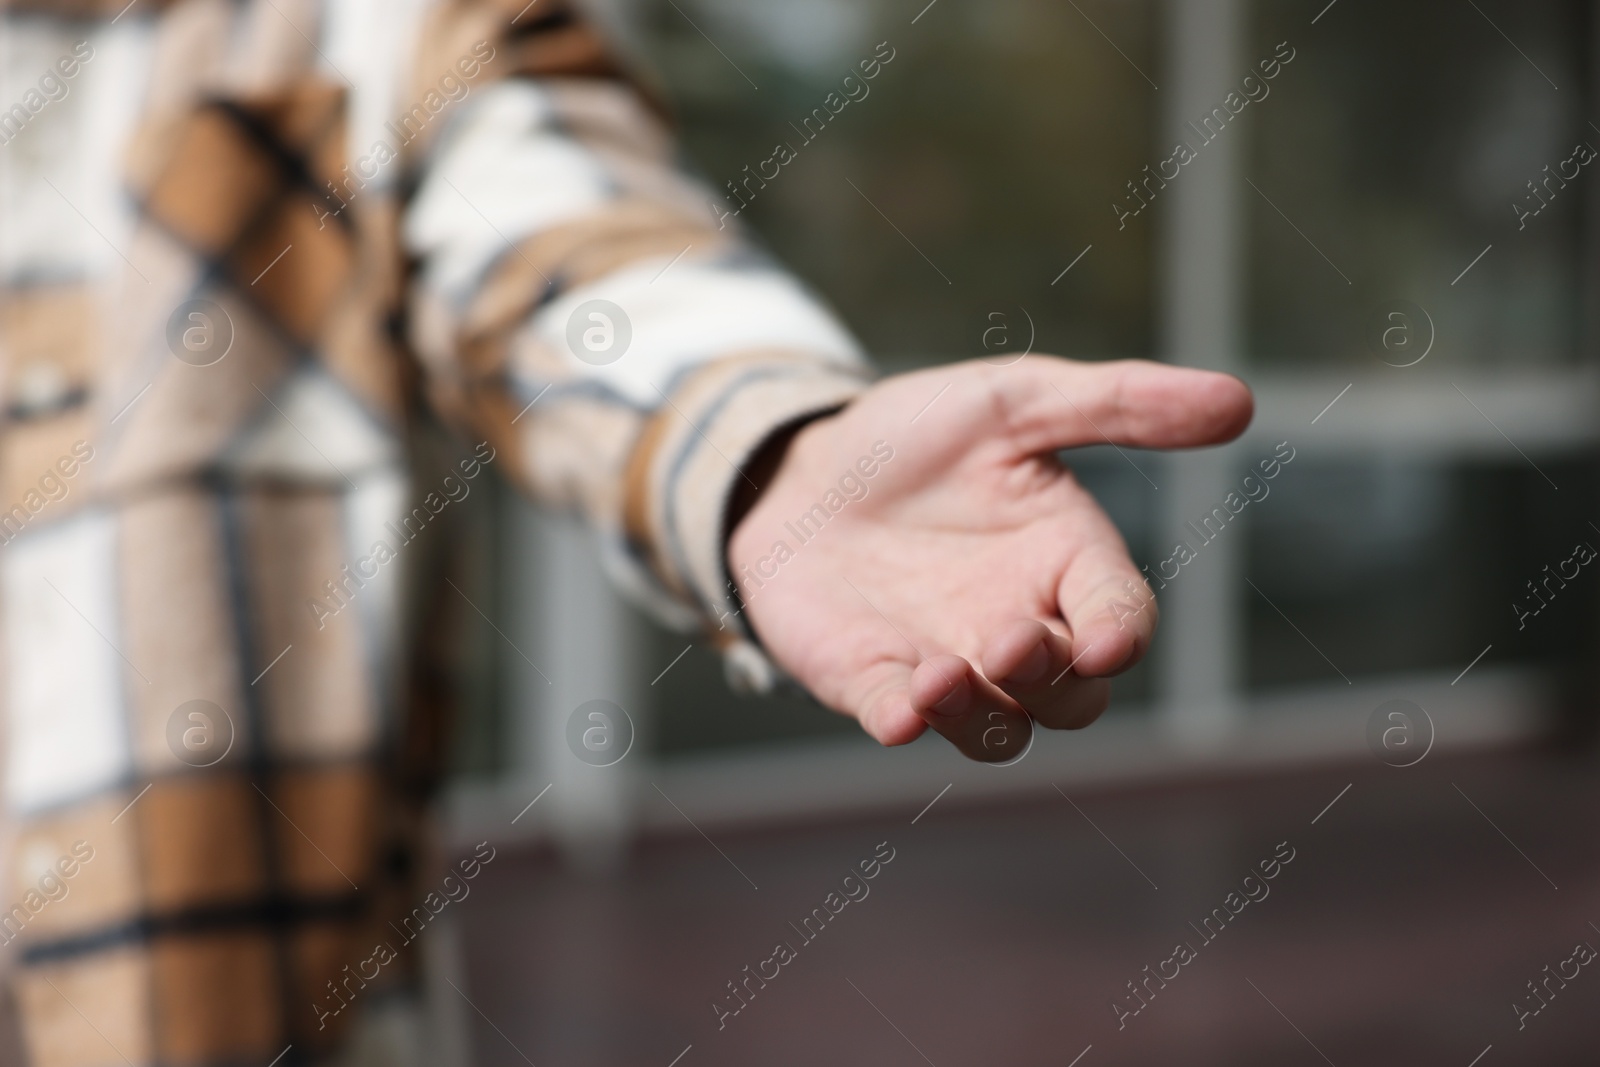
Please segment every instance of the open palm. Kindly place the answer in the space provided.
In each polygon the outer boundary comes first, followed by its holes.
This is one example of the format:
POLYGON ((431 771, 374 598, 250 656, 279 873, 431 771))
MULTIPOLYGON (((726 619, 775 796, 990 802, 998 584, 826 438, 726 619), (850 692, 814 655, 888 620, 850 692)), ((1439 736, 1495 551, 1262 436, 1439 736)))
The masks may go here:
POLYGON ((908 743, 930 725, 973 759, 1004 762, 1025 752, 1034 721, 1049 728, 1080 728, 1096 719, 1109 701, 1109 679, 1145 654, 1157 620, 1153 599, 1114 525, 1057 456, 1058 450, 1104 442, 1147 448, 1193 447, 1231 440, 1247 426, 1254 406, 1248 388, 1230 376, 1139 361, 1085 363, 1031 355, 1008 367, 971 362, 891 377, 877 384, 840 413, 810 423, 796 435, 729 539, 728 558, 754 630, 776 662, 824 703, 856 718, 870 735, 887 745, 908 743))

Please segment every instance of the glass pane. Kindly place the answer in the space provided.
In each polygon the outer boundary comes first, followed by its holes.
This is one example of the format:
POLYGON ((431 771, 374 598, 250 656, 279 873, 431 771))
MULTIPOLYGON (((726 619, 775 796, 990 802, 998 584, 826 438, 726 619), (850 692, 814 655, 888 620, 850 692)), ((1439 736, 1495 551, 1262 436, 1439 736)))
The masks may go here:
POLYGON ((984 330, 1005 321, 1011 347, 1024 347, 1031 317, 1039 350, 1081 356, 1148 354, 1153 320, 1149 231, 1094 248, 1092 270, 1061 273, 1106 226, 1108 195, 1146 162, 1158 96, 1135 67, 1154 69, 1157 22, 1153 3, 1084 0, 1079 9, 1043 0, 987 4, 936 3, 911 24, 920 4, 893 0, 837 0, 799 5, 779 0, 680 0, 639 6, 644 54, 660 72, 681 119, 683 140, 697 168, 722 192, 762 171, 777 178, 742 185, 725 199, 780 257, 831 300, 879 359, 894 365, 982 355, 984 330), (871 81, 843 79, 876 55, 893 55, 871 81), (787 165, 767 164, 780 144, 796 154, 787 165), (816 109, 827 115, 829 93, 840 111, 823 126, 816 109))
POLYGON ((1550 3, 1342 0, 1308 29, 1301 5, 1257 4, 1249 55, 1269 54, 1276 42, 1289 39, 1298 52, 1250 117, 1248 174, 1259 190, 1244 189, 1248 223, 1249 352, 1259 364, 1276 367, 1351 364, 1367 370, 1373 359, 1362 336, 1383 301, 1410 300, 1426 309, 1438 330, 1437 353, 1454 365, 1525 367, 1572 362, 1579 353, 1586 277, 1581 268, 1579 237, 1595 205, 1595 182, 1573 153, 1581 143, 1600 148, 1600 130, 1589 122, 1591 8, 1581 3, 1550 3))
POLYGON ((1346 676, 1420 670, 1460 672, 1480 649, 1494 645, 1475 669, 1507 662, 1578 663, 1597 642, 1593 576, 1572 557, 1579 542, 1600 548, 1600 530, 1591 525, 1592 503, 1600 489, 1600 468, 1591 460, 1542 460, 1540 466, 1562 489, 1555 492, 1541 474, 1524 464, 1443 466, 1398 459, 1379 462, 1321 462, 1306 456, 1295 478, 1281 478, 1272 491, 1280 506, 1260 509, 1249 529, 1249 577, 1273 604, 1252 593, 1248 608, 1248 681, 1253 687, 1340 680, 1334 666, 1346 676))

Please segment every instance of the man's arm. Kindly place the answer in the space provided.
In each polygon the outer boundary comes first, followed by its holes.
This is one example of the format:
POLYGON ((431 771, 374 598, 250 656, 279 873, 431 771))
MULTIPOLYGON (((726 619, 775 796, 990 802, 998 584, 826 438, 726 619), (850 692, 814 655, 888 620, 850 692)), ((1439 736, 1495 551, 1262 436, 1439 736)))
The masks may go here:
MULTIPOLYGON (((549 504, 580 509, 597 530, 610 571, 661 618, 681 626, 701 626, 727 647, 743 632, 722 559, 728 499, 753 483, 744 468, 775 431, 842 405, 862 389, 867 371, 852 337, 806 290, 718 220, 709 204, 715 194, 679 170, 669 130, 644 95, 611 60, 595 31, 559 0, 542 0, 519 16, 520 3, 448 3, 423 33, 417 89, 483 40, 493 49, 478 83, 442 129, 416 149, 417 186, 403 218, 406 249, 420 262, 411 294, 412 338, 429 369, 431 394, 448 413, 491 441, 518 483, 549 504)), ((761 664, 746 644, 737 662, 761 664)))

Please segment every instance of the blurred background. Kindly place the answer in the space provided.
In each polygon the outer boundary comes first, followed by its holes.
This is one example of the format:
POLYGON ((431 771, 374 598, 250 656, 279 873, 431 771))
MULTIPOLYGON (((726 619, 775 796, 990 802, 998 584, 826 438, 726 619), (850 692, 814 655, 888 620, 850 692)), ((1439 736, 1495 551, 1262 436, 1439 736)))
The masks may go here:
POLYGON ((885 751, 799 694, 748 700, 730 694, 713 653, 654 627, 611 593, 577 524, 534 511, 509 492, 479 493, 458 547, 478 576, 475 602, 498 607, 462 637, 468 698, 447 806, 454 845, 489 839, 511 855, 454 922, 446 968, 473 993, 451 1023, 477 1063, 692 1064, 1141 1063, 1593 1064, 1600 976, 1533 1000, 1528 985, 1600 935, 1593 735, 1599 577, 1569 574, 1576 544, 1600 545, 1595 438, 1600 425, 1600 189, 1575 147, 1600 145, 1595 7, 1575 2, 1310 0, 610 0, 605 17, 676 116, 690 163, 714 187, 745 176, 884 41, 895 58, 751 203, 740 220, 839 310, 886 371, 1027 349, 1086 359, 1141 357, 1232 370, 1257 389, 1257 423, 1237 444, 1182 458, 1096 447, 1067 457, 1153 572, 1258 461, 1287 442, 1295 460, 1161 592, 1163 627, 1152 657, 1119 680, 1108 716, 1083 734, 1043 736, 1015 767, 965 764, 936 739, 885 751), (883 840, 897 851, 872 891, 720 1030, 713 1002, 736 1006, 729 988, 883 840), (577 760, 565 741, 569 715, 591 698, 622 706, 637 734, 624 759, 600 769, 577 760), (1190 930, 1284 840, 1298 857, 1215 945, 1190 930), (1122 1028, 1113 1003, 1187 937, 1201 957, 1122 1028), (1274 57, 1278 74, 1207 144, 1196 127, 1274 57), (1176 178, 1132 191, 1182 140, 1198 151, 1176 178))

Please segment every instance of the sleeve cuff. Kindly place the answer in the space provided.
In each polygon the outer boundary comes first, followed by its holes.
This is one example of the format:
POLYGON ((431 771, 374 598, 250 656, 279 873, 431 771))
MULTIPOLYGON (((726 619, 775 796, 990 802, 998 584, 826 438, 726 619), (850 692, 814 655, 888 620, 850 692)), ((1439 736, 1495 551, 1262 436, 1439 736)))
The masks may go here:
POLYGON ((628 464, 624 522, 629 540, 672 594, 695 607, 713 644, 723 653, 730 684, 743 691, 769 691, 780 681, 780 673, 755 643, 727 570, 725 558, 727 508, 747 465, 775 433, 844 406, 868 385, 865 369, 801 354, 765 353, 715 361, 675 384, 643 430, 628 464))

